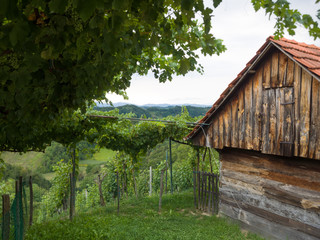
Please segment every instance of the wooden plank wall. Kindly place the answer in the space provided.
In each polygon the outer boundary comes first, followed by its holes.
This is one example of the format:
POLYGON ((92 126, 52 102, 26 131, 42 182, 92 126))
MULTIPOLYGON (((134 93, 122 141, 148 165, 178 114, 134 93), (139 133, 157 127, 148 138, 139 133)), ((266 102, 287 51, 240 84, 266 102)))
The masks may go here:
POLYGON ((300 158, 289 158, 263 154, 253 151, 226 148, 220 151, 220 156, 222 167, 220 182, 220 213, 242 222, 245 226, 266 236, 277 239, 320 239, 320 168, 319 161, 300 158))
POLYGON ((225 147, 229 147, 260 151, 263 153, 284 156, 295 156, 309 158, 320 159, 320 83, 307 72, 276 48, 262 59, 254 74, 248 74, 247 76, 227 100, 213 115, 210 128, 206 130, 207 140, 202 131, 192 140, 195 145, 210 146, 214 148, 221 149, 225 147))

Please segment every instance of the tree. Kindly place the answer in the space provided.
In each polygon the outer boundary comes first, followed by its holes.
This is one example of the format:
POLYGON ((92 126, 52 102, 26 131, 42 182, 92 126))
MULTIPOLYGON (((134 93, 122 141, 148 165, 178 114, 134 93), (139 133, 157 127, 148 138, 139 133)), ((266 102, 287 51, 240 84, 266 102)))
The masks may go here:
MULTIPOLYGON (((156 1, 140 0, 49 0, 45 1, 33 0, 0 0, 0 150, 20 151, 35 150, 42 150, 53 140, 65 142, 78 142, 83 136, 84 128, 89 127, 80 114, 73 115, 80 108, 83 114, 94 99, 103 100, 107 91, 125 95, 125 90, 130 84, 131 76, 135 73, 146 74, 150 69, 161 83, 172 79, 172 74, 185 75, 188 71, 202 71, 197 62, 198 55, 196 51, 200 49, 202 54, 218 54, 225 50, 221 40, 217 39, 210 33, 212 8, 204 6, 203 0, 160 0, 156 1), (195 18, 201 15, 201 21, 195 18)), ((267 0, 261 1, 251 0, 256 10, 263 9, 268 13, 277 15, 276 36, 280 36, 286 28, 293 35, 296 23, 302 23, 315 38, 319 37, 319 26, 309 15, 301 15, 297 10, 291 10, 286 0, 267 0)), ((213 0, 213 8, 217 8, 222 0, 213 0)))
MULTIPOLYGON (((42 163, 38 168, 39 171, 44 173, 51 172, 53 171, 52 166, 53 166, 58 162, 63 159, 66 163, 67 162, 71 159, 71 153, 70 149, 67 148, 69 147, 63 146, 63 145, 53 141, 50 146, 47 147, 43 156, 42 163)), ((89 159, 94 155, 92 154, 96 151, 94 143, 93 145, 84 140, 82 140, 76 144, 76 147, 78 155, 79 160, 84 160, 89 159)))

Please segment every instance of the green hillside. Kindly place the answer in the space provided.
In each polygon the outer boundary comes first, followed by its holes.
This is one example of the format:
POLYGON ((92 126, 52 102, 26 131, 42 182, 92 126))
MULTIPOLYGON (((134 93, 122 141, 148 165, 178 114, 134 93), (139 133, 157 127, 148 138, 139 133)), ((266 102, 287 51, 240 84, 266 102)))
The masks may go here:
MULTIPOLYGON (((181 106, 158 107, 139 107, 135 105, 125 105, 123 106, 116 107, 120 110, 119 111, 121 114, 132 113, 136 114, 137 117, 144 115, 149 118, 161 118, 166 117, 171 115, 174 116, 181 113, 181 106)), ((206 112, 211 108, 209 107, 202 107, 186 106, 190 116, 193 117, 204 116, 206 112)), ((93 109, 97 110, 102 111, 110 111, 115 109, 115 107, 96 107, 93 109)))
MULTIPOLYGON (((21 154, 20 153, 6 152, 2 152, 1 157, 5 162, 6 163, 19 166, 25 169, 29 169, 32 171, 36 171, 41 164, 44 156, 44 153, 40 152, 29 152, 21 154)), ((101 150, 95 153, 94 154, 92 158, 81 161, 80 160, 80 164, 98 164, 102 162, 106 162, 110 160, 114 157, 115 153, 114 151, 106 149, 99 149, 101 150)))
POLYGON ((105 162, 111 161, 115 155, 117 153, 109 149, 100 149, 98 152, 94 153, 93 157, 90 159, 88 159, 80 161, 80 166, 88 165, 92 165, 101 164, 105 162))
POLYGON ((6 152, 2 152, 1 155, 1 157, 5 162, 13 165, 17 165, 23 168, 27 168, 31 170, 36 170, 41 164, 41 163, 44 153, 40 152, 34 152, 20 153, 6 152))

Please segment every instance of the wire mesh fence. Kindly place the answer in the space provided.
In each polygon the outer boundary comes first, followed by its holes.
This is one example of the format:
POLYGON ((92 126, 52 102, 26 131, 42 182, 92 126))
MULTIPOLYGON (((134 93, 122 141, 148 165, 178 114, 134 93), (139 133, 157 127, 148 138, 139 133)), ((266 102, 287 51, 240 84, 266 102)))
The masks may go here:
POLYGON ((1 223, 2 237, 3 240, 15 239, 16 240, 23 240, 24 229, 26 221, 25 216, 26 218, 27 209, 26 198, 25 187, 22 180, 22 176, 19 179, 15 181, 15 193, 14 198, 10 201, 10 195, 7 194, 2 196, 2 219, 1 223))

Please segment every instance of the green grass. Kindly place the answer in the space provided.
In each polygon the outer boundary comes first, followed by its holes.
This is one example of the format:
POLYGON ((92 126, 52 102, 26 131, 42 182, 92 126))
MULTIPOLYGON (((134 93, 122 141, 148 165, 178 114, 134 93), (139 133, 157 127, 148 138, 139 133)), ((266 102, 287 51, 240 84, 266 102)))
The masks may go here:
POLYGON ((100 151, 94 154, 93 159, 97 161, 99 161, 106 162, 110 160, 115 156, 116 152, 113 151, 108 149, 100 149, 100 151))
POLYGON ((106 161, 102 162, 103 161, 99 161, 92 159, 88 160, 90 159, 86 160, 82 160, 79 162, 80 166, 82 166, 93 165, 106 163, 106 161))
POLYGON ((50 181, 55 177, 55 173, 53 172, 48 173, 42 174, 45 179, 50 181))
POLYGON ((4 152, 1 154, 1 158, 7 163, 16 165, 20 166, 24 168, 35 169, 37 169, 38 166, 41 165, 41 161, 44 153, 40 152, 29 152, 21 154, 19 153, 8 152, 4 152))
POLYGON ((135 239, 139 240, 143 239, 158 240, 163 239, 204 240, 209 239, 256 240, 263 239, 250 233, 243 235, 238 226, 230 223, 226 219, 213 216, 208 216, 194 210, 192 206, 193 202, 192 192, 186 192, 181 194, 167 195, 163 196, 162 210, 160 214, 158 211, 158 197, 152 197, 133 199, 122 201, 119 215, 115 206, 108 206, 104 208, 98 208, 89 212, 82 213, 75 217, 73 222, 66 220, 50 221, 34 225, 27 231, 25 240, 68 239, 76 240, 79 239, 135 239))
POLYGON ((82 160, 79 162, 80 166, 82 166, 84 167, 88 165, 93 165, 106 163, 112 160, 116 153, 116 152, 113 151, 108 149, 100 149, 100 151, 95 153, 91 159, 82 160))
MULTIPOLYGON (((1 154, 1 158, 7 163, 20 166, 24 168, 27 168, 35 170, 41 165, 42 158, 44 153, 40 152, 29 152, 21 154, 20 153, 4 152, 2 153, 1 154)), ((114 157, 116 153, 114 151, 107 149, 101 149, 99 152, 95 153, 91 159, 80 161, 80 165, 85 166, 93 164, 102 164, 109 161, 114 157)))

